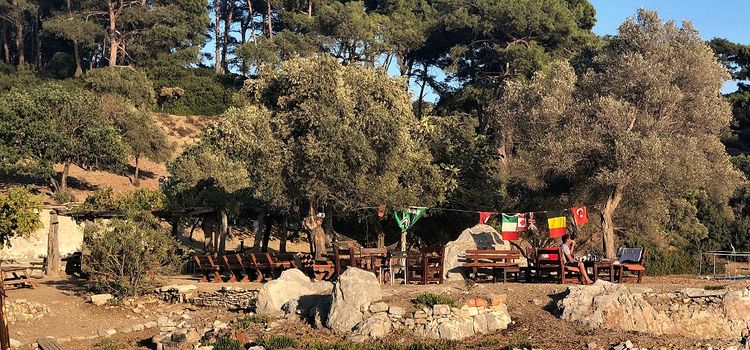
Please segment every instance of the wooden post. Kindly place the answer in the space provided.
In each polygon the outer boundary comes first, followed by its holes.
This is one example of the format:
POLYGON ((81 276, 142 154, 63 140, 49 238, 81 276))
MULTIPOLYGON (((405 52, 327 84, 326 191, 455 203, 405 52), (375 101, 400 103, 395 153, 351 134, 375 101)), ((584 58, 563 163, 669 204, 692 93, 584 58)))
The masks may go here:
POLYGON ((225 251, 226 244, 226 240, 228 235, 228 219, 226 211, 222 210, 220 213, 219 238, 219 242, 218 247, 219 255, 224 255, 225 251))
POLYGON ((50 225, 48 237, 47 256, 47 264, 46 273, 48 277, 58 277, 60 269, 60 255, 59 248, 58 229, 59 225, 57 212, 53 209, 50 213, 50 225))
POLYGON ((0 350, 6 350, 10 349, 10 341, 8 323, 5 307, 5 301, 4 276, 4 272, 2 272, 0 267, 0 322, 3 322, 0 325, 0 350))

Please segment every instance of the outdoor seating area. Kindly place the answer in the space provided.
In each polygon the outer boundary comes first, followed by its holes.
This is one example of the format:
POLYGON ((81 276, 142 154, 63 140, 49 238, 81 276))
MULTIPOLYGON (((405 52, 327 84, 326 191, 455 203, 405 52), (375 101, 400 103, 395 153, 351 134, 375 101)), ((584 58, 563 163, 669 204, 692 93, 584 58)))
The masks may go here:
MULTIPOLYGON (((326 260, 315 261, 312 254, 304 252, 228 252, 221 256, 197 255, 192 257, 195 270, 200 276, 200 282, 264 282, 278 278, 285 269, 298 268, 315 280, 335 280, 351 266, 374 273, 381 284, 407 283, 412 284, 442 284, 445 279, 444 265, 445 247, 424 248, 418 251, 402 252, 398 251, 392 252, 385 248, 366 248, 349 245, 344 248, 335 247, 325 255, 326 260)), ((473 282, 498 282, 557 283, 564 284, 581 282, 581 273, 565 265, 561 247, 546 247, 527 250, 524 255, 519 249, 495 249, 467 250, 460 256, 461 266, 473 282), (524 256, 527 263, 523 267, 520 261, 524 256)), ((641 283, 645 270, 646 251, 641 248, 620 248, 617 259, 583 260, 583 264, 592 280, 603 279, 610 282, 630 282, 641 283)))

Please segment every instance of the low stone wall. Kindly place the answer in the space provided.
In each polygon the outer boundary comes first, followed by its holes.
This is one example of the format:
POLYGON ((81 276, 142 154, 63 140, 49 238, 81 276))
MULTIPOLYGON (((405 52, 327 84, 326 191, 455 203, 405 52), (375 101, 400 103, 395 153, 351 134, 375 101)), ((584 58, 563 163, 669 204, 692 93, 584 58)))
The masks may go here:
POLYGON ((246 289, 235 287, 224 286, 220 290, 211 292, 201 292, 197 291, 197 287, 193 285, 171 285, 156 289, 155 292, 159 299, 172 303, 189 303, 197 306, 212 307, 220 307, 232 310, 246 309, 254 307, 257 300, 258 290, 246 289))
POLYGON ((511 321, 505 302, 505 296, 499 296, 488 299, 474 298, 460 308, 451 307, 443 304, 438 304, 431 307, 424 307, 408 312, 402 307, 387 304, 383 302, 378 302, 370 304, 365 313, 364 320, 356 326, 350 339, 356 341, 363 341, 369 338, 379 338, 391 332, 403 328, 413 331, 416 336, 432 339, 458 340, 480 334, 486 334, 507 328, 511 321))
POLYGON ((10 323, 23 322, 31 320, 39 319, 49 314, 50 314, 50 309, 44 304, 34 302, 30 302, 24 299, 18 299, 16 300, 6 302, 6 308, 8 320, 10 323))
POLYGON ((654 334, 682 336, 707 339, 718 338, 737 340, 750 332, 750 292, 748 288, 732 291, 712 291, 690 288, 675 293, 653 293, 649 288, 633 287, 598 280, 594 285, 570 287, 567 296, 558 302, 560 317, 567 320, 586 324, 595 328, 605 328, 654 334))

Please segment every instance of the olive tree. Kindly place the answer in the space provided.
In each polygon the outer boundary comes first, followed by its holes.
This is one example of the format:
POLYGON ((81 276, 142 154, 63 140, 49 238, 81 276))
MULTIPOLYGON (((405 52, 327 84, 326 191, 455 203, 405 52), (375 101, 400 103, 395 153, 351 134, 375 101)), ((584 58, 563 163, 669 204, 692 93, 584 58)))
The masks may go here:
POLYGON ((494 108, 494 122, 501 135, 498 148, 508 151, 503 161, 508 163, 510 176, 527 177, 529 182, 538 186, 549 185, 554 181, 570 188, 571 202, 559 204, 571 205, 573 200, 593 203, 600 216, 604 249, 607 257, 614 257, 616 213, 623 203, 631 225, 658 223, 666 217, 670 207, 691 190, 702 189, 725 201, 741 180, 741 175, 733 167, 720 139, 720 133, 727 128, 731 117, 730 106, 720 93, 727 73, 689 22, 679 27, 674 22, 662 22, 655 12, 640 10, 636 17, 627 20, 596 56, 587 72, 579 78, 567 63, 558 62, 529 80, 508 83, 502 100, 494 108))

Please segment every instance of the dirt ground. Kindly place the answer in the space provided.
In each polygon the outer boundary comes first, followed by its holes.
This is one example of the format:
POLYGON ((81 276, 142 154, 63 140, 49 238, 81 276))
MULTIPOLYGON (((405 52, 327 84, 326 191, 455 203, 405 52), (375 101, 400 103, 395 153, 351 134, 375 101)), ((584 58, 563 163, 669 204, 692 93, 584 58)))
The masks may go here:
MULTIPOLYGON (((527 344, 535 348, 552 350, 575 349, 586 349, 588 343, 595 342, 601 347, 630 339, 637 347, 652 349, 696 349, 710 344, 715 348, 728 345, 729 341, 713 340, 702 340, 678 337, 658 336, 611 330, 596 330, 559 319, 553 314, 551 306, 556 296, 565 291, 566 286, 550 284, 509 283, 452 283, 425 286, 415 285, 383 286, 383 296, 391 303, 401 303, 408 306, 416 295, 427 292, 449 295, 457 299, 495 294, 507 294, 508 308, 513 321, 508 329, 495 334, 467 339, 457 344, 456 349, 502 349, 508 346, 527 344)), ((46 336, 75 338, 111 328, 121 328, 156 320, 158 316, 178 314, 186 308, 187 304, 166 304, 149 297, 140 298, 134 301, 145 305, 146 312, 135 314, 130 306, 100 307, 86 302, 82 295, 84 290, 80 280, 46 280, 35 289, 15 289, 6 291, 10 300, 24 299, 45 304, 51 309, 51 314, 40 319, 13 324, 10 328, 11 337, 22 342, 25 350, 38 338, 46 336)), ((253 327, 248 335, 251 339, 270 334, 283 334, 292 336, 303 342, 336 342, 344 339, 326 330, 316 330, 298 321, 282 320, 269 329, 264 326, 253 327)), ((709 285, 723 285, 731 289, 747 287, 749 281, 709 281, 690 276, 671 276, 667 277, 646 277, 642 286, 661 292, 676 291, 686 287, 703 287, 709 285)), ((209 324, 218 319, 224 322, 243 316, 239 313, 216 308, 202 308, 192 311, 192 322, 209 324)), ((149 339, 156 333, 156 329, 115 335, 112 339, 129 349, 149 349, 149 339)), ((197 284, 200 290, 215 290, 225 285, 253 289, 261 287, 259 283, 198 284, 193 276, 180 276, 170 279, 168 283, 197 284)), ((63 343, 65 349, 89 349, 102 339, 89 339, 63 343)), ((407 332, 399 332, 386 341, 408 344, 416 340, 407 332)))

